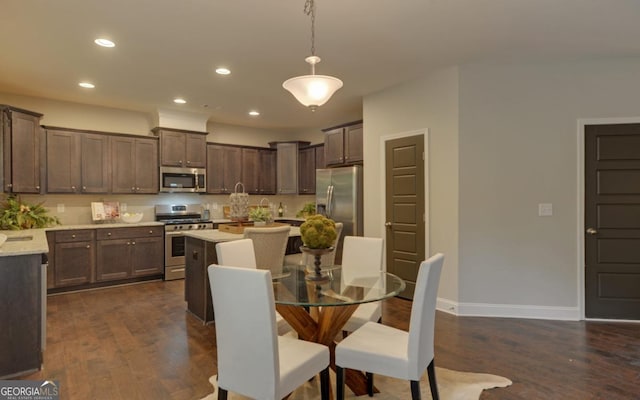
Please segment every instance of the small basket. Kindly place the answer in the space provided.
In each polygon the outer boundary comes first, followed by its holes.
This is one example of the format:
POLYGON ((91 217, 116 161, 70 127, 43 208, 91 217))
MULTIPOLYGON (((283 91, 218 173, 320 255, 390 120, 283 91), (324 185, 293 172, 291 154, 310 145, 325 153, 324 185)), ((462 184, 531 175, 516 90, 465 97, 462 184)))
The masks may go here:
POLYGON ((241 222, 248 221, 249 209, 249 196, 244 190, 244 186, 241 182, 237 182, 234 188, 234 193, 230 194, 230 212, 229 216, 231 220, 241 222), (242 190, 240 193, 238 190, 239 186, 240 186, 242 190))

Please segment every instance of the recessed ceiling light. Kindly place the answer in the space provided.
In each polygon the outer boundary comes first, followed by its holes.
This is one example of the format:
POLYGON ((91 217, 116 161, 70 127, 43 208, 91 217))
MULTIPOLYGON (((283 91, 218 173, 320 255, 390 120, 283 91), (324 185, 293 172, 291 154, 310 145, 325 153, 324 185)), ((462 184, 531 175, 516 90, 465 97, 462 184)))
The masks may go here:
POLYGON ((186 100, 185 100, 181 98, 176 98, 172 101, 174 101, 174 103, 181 104, 186 104, 186 100))
POLYGON ((248 114, 251 116, 259 116, 260 114, 260 112, 253 110, 251 112, 250 110, 248 114))
POLYGON ((220 68, 216 68, 215 72, 218 74, 223 75, 228 75, 232 72, 228 69, 223 67, 218 67, 220 68))
POLYGON ((99 38, 94 41, 97 45, 104 47, 107 47, 112 48, 110 47, 115 47, 115 43, 113 41, 103 38, 99 38))
POLYGON ((87 82, 80 82, 78 85, 84 88, 91 88, 89 89, 95 88, 95 85, 91 83, 87 82))

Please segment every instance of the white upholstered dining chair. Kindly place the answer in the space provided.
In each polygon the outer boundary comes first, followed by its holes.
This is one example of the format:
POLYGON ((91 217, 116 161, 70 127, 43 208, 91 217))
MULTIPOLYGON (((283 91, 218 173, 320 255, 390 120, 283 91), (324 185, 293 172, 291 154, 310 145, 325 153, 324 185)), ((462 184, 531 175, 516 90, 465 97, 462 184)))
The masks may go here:
POLYGON ((326 400, 330 398, 329 366, 330 356, 328 347, 315 343, 276 335, 275 308, 271 271, 264 270, 221 266, 213 264, 208 267, 209 278, 215 315, 218 379, 218 400, 226 400, 229 391, 260 400, 280 400, 320 372, 321 398, 326 400))
MULTIPOLYGON (((384 241, 380 238, 349 236, 344 237, 342 264, 342 279, 348 284, 356 284, 355 280, 369 276, 373 276, 378 277, 382 269, 382 261, 384 241)), ((344 326, 342 332, 352 332, 366 323, 370 321, 380 321, 382 314, 382 306, 380 301, 360 304, 344 326)))
MULTIPOLYGON (((215 245, 218 264, 231 267, 239 267, 256 269, 256 260, 254 252, 254 247, 252 239, 241 239, 225 242, 220 242, 215 245)), ((279 336, 294 330, 292 328, 287 322, 276 310, 276 323, 279 336)))
POLYGON ((274 275, 282 273, 285 254, 290 231, 291 229, 289 225, 277 227, 253 228, 248 227, 244 229, 244 238, 248 238, 253 240, 256 264, 258 269, 269 269, 274 275))
POLYGON ((344 400, 344 368, 366 371, 369 395, 373 396, 373 373, 411 381, 412 400, 420 400, 420 380, 426 368, 433 400, 439 400, 434 365, 434 331, 437 294, 444 256, 439 253, 422 262, 419 269, 411 312, 409 332, 372 322, 367 323, 340 342, 335 349, 335 358, 337 381, 337 400, 344 400))

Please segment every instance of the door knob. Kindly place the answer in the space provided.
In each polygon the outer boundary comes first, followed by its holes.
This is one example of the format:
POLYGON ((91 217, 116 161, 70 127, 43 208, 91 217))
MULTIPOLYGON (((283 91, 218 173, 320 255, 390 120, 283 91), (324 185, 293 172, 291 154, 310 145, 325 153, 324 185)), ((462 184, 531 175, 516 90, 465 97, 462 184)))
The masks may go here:
POLYGON ((385 227, 391 227, 393 225, 392 222, 385 222, 385 227))
POLYGON ((593 228, 587 228, 586 233, 592 235, 593 235, 597 234, 597 230, 593 228))

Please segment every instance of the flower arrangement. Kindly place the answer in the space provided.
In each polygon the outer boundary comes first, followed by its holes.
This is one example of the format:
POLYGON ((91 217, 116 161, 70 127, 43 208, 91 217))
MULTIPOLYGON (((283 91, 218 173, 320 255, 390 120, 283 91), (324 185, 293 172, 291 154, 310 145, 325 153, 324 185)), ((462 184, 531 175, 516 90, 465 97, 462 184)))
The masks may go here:
POLYGON ((47 209, 42 206, 42 203, 34 204, 23 202, 18 196, 10 195, 0 204, 0 229, 5 230, 18 230, 43 228, 54 225, 59 225, 60 221, 57 217, 47 215, 47 209))
POLYGON ((306 220, 300 227, 301 238, 305 246, 311 249, 323 249, 330 248, 334 242, 337 236, 337 234, 334 221, 320 214, 309 216, 306 220))

